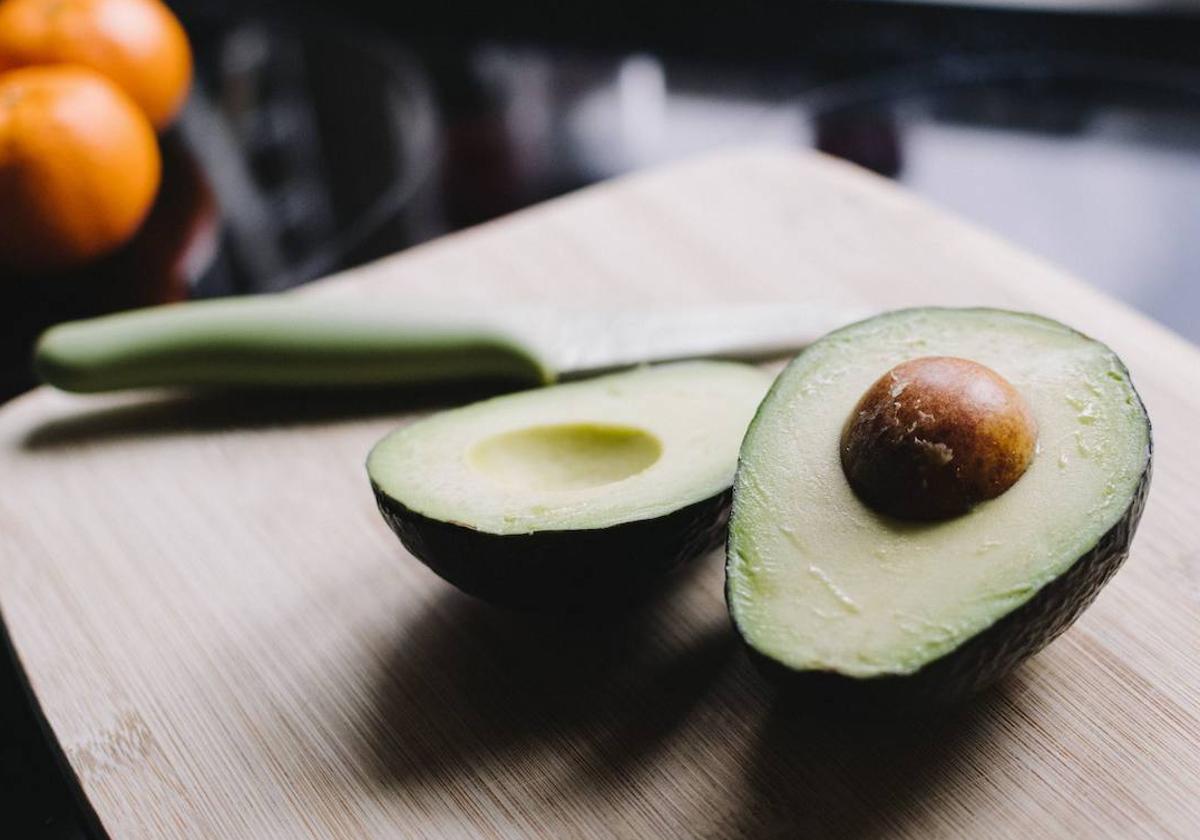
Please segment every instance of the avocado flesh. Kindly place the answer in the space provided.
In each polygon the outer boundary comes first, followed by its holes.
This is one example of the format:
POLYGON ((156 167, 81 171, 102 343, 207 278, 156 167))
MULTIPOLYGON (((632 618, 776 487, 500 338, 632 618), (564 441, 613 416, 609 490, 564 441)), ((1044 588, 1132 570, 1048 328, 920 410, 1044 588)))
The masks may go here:
POLYGON ((793 672, 827 672, 855 679, 911 675, 950 655, 995 625, 1009 634, 1025 633, 1026 656, 1066 626, 1053 611, 1078 613, 1125 555, 1143 499, 1150 458, 1149 423, 1124 367, 1108 348, 1050 320, 1004 311, 920 309, 892 313, 841 329, 809 347, 781 374, 747 433, 735 486, 727 559, 727 598, 733 622, 750 647, 765 660, 793 672), (853 494, 842 471, 837 447, 842 427, 859 397, 883 372, 910 358, 939 355, 961 357, 987 365, 1004 377, 1028 400, 1039 427, 1038 449, 1030 468, 1007 492, 961 516, 936 523, 898 521, 873 512, 853 494), (1056 595, 1054 605, 1022 611, 1022 628, 998 625, 1083 559, 1105 572, 1071 575, 1090 585, 1056 595))
POLYGON ((504 396, 434 415, 393 432, 373 448, 366 465, 382 514, 410 552, 458 587, 489 600, 528 608, 568 604, 644 587, 657 577, 720 544, 741 439, 772 378, 750 365, 706 361, 662 365, 504 396))

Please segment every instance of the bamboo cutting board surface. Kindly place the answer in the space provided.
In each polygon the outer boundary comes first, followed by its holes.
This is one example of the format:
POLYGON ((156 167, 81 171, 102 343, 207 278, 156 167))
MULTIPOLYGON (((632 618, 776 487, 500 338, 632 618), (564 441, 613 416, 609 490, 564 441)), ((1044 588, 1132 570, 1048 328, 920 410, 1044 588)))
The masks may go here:
POLYGON ((1055 316, 1110 343, 1127 361, 1155 424, 1155 478, 1145 518, 1126 566, 1072 630, 999 687, 959 710, 895 721, 857 719, 782 702, 762 683, 732 639, 723 605, 721 558, 712 555, 662 596, 634 613, 567 624, 494 610, 460 595, 404 553, 375 510, 363 465, 368 447, 389 429, 430 408, 428 394, 367 398, 185 398, 162 393, 82 398, 39 389, 0 410, 0 604, 16 650, 49 723, 103 825, 113 838, 275 838, 1200 837, 1200 451, 1194 430, 1200 411, 1200 353, 1172 334, 1044 264, 914 200, 878 178, 813 154, 754 151, 727 154, 600 186, 316 284, 307 294, 497 301, 640 303, 803 300, 881 308, 922 304, 1006 306, 1055 316))

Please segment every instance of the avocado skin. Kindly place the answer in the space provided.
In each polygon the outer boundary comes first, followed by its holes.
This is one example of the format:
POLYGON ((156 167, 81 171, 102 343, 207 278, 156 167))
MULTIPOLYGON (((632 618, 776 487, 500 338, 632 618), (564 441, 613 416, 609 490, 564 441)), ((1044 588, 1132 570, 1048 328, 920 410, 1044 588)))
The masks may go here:
POLYGON ((372 483, 380 512, 407 550, 448 582, 463 591, 491 603, 520 610, 562 612, 636 601, 647 595, 675 571, 691 561, 723 546, 732 498, 732 489, 656 518, 631 521, 604 528, 534 532, 527 534, 500 535, 481 531, 460 524, 431 519, 406 507, 372 483))
POLYGON ((787 694, 821 703, 847 704, 876 712, 957 703, 993 684, 1063 633, 1096 598, 1100 590, 1126 559, 1148 495, 1152 470, 1151 443, 1143 473, 1126 511, 1095 546, 1030 599, 963 644, 911 674, 862 678, 857 678, 830 671, 799 671, 760 653, 742 637, 752 661, 765 676, 787 694))

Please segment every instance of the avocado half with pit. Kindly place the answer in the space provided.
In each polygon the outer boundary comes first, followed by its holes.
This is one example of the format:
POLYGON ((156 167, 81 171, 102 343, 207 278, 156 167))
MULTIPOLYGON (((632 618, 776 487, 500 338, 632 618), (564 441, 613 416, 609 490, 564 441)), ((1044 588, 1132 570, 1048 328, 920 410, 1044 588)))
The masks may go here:
POLYGON ((396 430, 376 445, 368 457, 368 472, 381 513, 409 552, 459 589, 493 602, 520 608, 563 610, 594 602, 635 599, 681 565, 720 546, 724 540, 733 478, 741 439, 772 378, 752 366, 721 362, 689 362, 656 366, 504 396, 434 415, 396 430))
POLYGON ((740 455, 727 548, 726 597, 734 625, 763 669, 791 686, 841 697, 956 700, 996 680, 1064 632, 1126 558, 1146 497, 1152 467, 1149 419, 1124 365, 1108 347, 1058 323, 1036 316, 996 310, 915 309, 890 313, 838 330, 810 346, 781 373, 748 430, 740 455))

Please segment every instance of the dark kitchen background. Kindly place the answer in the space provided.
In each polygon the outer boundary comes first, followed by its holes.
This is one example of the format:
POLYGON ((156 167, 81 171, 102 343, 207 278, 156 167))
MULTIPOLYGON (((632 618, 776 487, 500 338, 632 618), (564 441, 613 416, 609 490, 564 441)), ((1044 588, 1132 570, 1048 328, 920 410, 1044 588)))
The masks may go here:
MULTIPOLYGON (((180 299, 281 290, 614 175, 722 147, 749 143, 817 148, 863 165, 1045 257, 1198 342, 1200 334, 1200 3, 1001 1, 985 6, 875 2, 744 2, 719 4, 615 0, 550 4, 437 2, 236 3, 172 2, 195 49, 197 76, 184 116, 164 141, 165 178, 155 209, 138 237, 116 254, 72 276, 0 283, 0 401, 32 387, 28 352, 40 330, 61 320, 180 299)), ((7 837, 97 837, 88 810, 65 775, 10 655, 0 660, 0 798, 7 837)))

